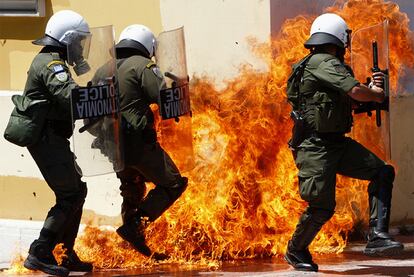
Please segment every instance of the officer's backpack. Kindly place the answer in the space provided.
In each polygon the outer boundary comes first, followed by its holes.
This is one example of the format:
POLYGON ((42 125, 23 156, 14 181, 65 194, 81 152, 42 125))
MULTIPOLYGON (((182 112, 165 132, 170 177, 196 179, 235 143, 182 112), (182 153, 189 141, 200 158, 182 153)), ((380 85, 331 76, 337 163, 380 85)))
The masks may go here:
POLYGON ((293 66, 291 75, 289 77, 287 84, 287 97, 288 101, 293 108, 293 110, 297 110, 299 109, 300 99, 299 86, 303 76, 306 65, 309 60, 312 56, 312 52, 304 58, 299 62, 293 66))
POLYGON ((40 138, 46 118, 46 116, 49 110, 50 104, 49 100, 45 99, 32 99, 26 95, 13 95, 12 100, 15 106, 12 112, 8 123, 4 132, 4 138, 10 142, 19 146, 25 147, 36 143, 40 138))

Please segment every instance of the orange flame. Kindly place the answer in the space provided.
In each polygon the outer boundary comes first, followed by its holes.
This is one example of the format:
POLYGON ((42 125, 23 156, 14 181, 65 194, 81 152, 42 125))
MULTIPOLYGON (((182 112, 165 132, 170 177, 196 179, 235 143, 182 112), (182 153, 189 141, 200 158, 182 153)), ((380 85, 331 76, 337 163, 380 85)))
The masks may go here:
MULTIPOLYGON (((168 252, 172 257, 168 262, 190 263, 199 261, 204 265, 216 266, 218 261, 279 255, 284 252, 288 241, 306 204, 299 198, 297 190, 297 171, 287 145, 292 126, 288 116, 290 109, 286 102, 286 82, 292 64, 308 53, 302 45, 308 37, 310 26, 315 16, 299 16, 285 22, 279 34, 272 41, 271 45, 255 44, 253 51, 268 61, 270 72, 260 73, 247 66, 241 66, 239 77, 227 82, 227 88, 218 92, 210 82, 202 79, 193 80, 192 87, 193 128, 195 159, 195 168, 186 174, 190 181, 187 191, 166 213, 149 228, 147 235, 151 249, 168 252)), ((400 12, 396 4, 379 0, 351 0, 341 7, 330 7, 327 11, 340 14, 354 30, 379 23, 388 18, 390 26, 390 64, 391 88, 395 89, 401 64, 413 67, 414 53, 406 14, 400 12)), ((337 188, 337 203, 336 214, 324 227, 311 246, 311 250, 323 253, 341 252, 345 247, 349 233, 357 222, 366 221, 368 212, 366 182, 339 177, 337 188)), ((83 237, 78 240, 78 248, 90 253, 84 257, 94 261, 96 267, 129 267, 134 260, 136 266, 142 266, 143 257, 129 250, 119 248, 119 240, 111 233, 98 231, 88 228, 83 237), (101 236, 105 243, 96 242, 95 236, 101 236), (114 258, 123 256, 123 261, 114 258)), ((374 133, 366 141, 369 148, 382 144, 372 119, 360 116, 358 121, 364 123, 364 130, 359 130, 355 135, 363 140, 368 132, 374 133)), ((375 148, 376 153, 384 158, 384 148, 375 148)))
MULTIPOLYGON (((189 178, 189 188, 170 209, 147 230, 147 237, 151 249, 171 254, 170 262, 190 265, 194 264, 215 268, 224 260, 273 256, 283 254, 288 241, 306 204, 298 196, 297 171, 287 143, 290 136, 292 124, 288 116, 290 109, 286 101, 286 81, 291 70, 291 65, 308 53, 303 44, 308 37, 311 24, 315 16, 300 16, 285 21, 279 34, 272 40, 271 45, 255 44, 252 50, 268 62, 270 72, 260 73, 247 66, 242 66, 238 77, 227 82, 227 88, 218 92, 207 79, 194 79, 191 86, 193 115, 192 121, 194 140, 195 168, 186 174, 189 178)), ((379 0, 350 0, 341 7, 331 7, 326 10, 340 14, 354 30, 379 23, 386 19, 390 21, 390 72, 392 89, 396 87, 398 74, 403 74, 399 69, 403 64, 412 67, 414 63, 414 55, 407 15, 401 12, 396 4, 379 0)), ((311 250, 322 253, 339 253, 344 249, 349 235, 356 223, 367 220, 367 203, 366 182, 338 177, 336 214, 324 227, 311 246, 311 250)), ((134 251, 111 230, 88 226, 77 242, 76 248, 81 258, 93 262, 96 268, 150 267, 154 263, 134 251)), ((361 116, 356 120, 364 125, 364 129, 357 132, 356 136, 369 148, 382 145, 372 119, 361 116), (367 132, 375 134, 366 137, 367 132)), ((376 153, 384 158, 384 149, 376 148, 376 153)))

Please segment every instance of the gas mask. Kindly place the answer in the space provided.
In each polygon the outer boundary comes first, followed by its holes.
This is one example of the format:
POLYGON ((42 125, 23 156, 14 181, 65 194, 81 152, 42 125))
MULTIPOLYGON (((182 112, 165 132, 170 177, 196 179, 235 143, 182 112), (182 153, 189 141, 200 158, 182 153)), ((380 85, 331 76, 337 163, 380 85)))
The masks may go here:
POLYGON ((72 66, 74 71, 77 76, 87 73, 91 69, 86 59, 88 58, 90 45, 91 35, 87 35, 74 32, 70 34, 70 39, 68 39, 69 43, 67 44, 68 58, 68 64, 72 66))

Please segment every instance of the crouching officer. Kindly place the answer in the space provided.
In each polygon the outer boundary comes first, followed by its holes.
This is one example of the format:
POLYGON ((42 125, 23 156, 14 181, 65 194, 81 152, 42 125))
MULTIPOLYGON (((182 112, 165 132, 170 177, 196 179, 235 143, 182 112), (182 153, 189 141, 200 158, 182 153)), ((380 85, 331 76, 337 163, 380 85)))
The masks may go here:
MULTIPOLYGON (((31 244, 28 256, 24 263, 25 267, 32 270, 39 270, 51 275, 66 276, 72 271, 92 271, 92 264, 80 261, 73 248, 80 222, 83 206, 87 192, 86 184, 81 179, 75 168, 74 158, 70 148, 68 139, 72 133, 70 94, 72 89, 78 85, 73 81, 67 66, 67 44, 76 44, 80 46, 82 41, 90 35, 88 24, 81 15, 69 10, 56 12, 48 21, 44 37, 33 42, 34 44, 44 46, 34 59, 29 69, 23 96, 33 99, 46 99, 49 103, 46 117, 40 138, 37 142, 28 146, 28 150, 35 161, 49 187, 53 190, 56 197, 56 204, 49 210, 39 237, 31 244), (52 253, 53 248, 59 243, 63 243, 67 256, 59 266, 52 253)), ((79 74, 89 68, 81 56, 75 61, 71 61, 79 74)))
POLYGON ((371 89, 354 79, 352 70, 344 64, 345 50, 350 43, 350 32, 345 21, 337 15, 327 13, 316 18, 311 27, 311 35, 304 45, 310 50, 310 54, 293 67, 293 72, 288 82, 288 99, 294 110, 297 125, 302 127, 300 140, 293 134, 291 146, 294 152, 296 166, 299 170, 299 191, 302 198, 308 202, 308 206, 301 216, 291 239, 288 244, 285 260, 296 269, 306 271, 318 271, 318 266, 313 261, 308 247, 324 224, 333 216, 335 207, 335 192, 336 174, 371 181, 368 191, 370 204, 370 216, 368 241, 364 253, 372 255, 391 255, 403 250, 403 245, 392 238, 388 232, 390 215, 392 190, 395 173, 393 167, 387 164, 362 145, 345 135, 352 128, 352 99, 362 102, 374 101, 380 103, 384 100, 384 92, 381 87, 383 80, 383 73, 374 73, 374 84, 371 89))
POLYGON ((154 124, 154 116, 149 104, 159 104, 160 90, 166 85, 161 71, 151 59, 154 55, 156 44, 154 34, 144 25, 131 25, 122 31, 119 42, 116 46, 119 87, 120 93, 120 103, 124 127, 123 132, 125 139, 125 169, 117 174, 121 182, 120 190, 123 198, 122 209, 123 225, 117 229, 117 233, 124 239, 131 243, 134 248, 145 256, 151 256, 156 259, 166 259, 166 255, 152 252, 145 242, 145 229, 149 223, 154 221, 176 201, 187 187, 187 178, 182 176, 173 161, 157 141, 157 136, 154 124), (144 197, 146 190, 145 181, 151 182, 156 186, 144 197))

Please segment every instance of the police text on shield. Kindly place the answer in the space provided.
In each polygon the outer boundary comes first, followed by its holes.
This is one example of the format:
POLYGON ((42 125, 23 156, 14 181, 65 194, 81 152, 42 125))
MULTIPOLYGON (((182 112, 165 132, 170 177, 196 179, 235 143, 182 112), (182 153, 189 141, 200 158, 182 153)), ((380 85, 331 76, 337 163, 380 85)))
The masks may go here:
POLYGON ((108 85, 85 87, 81 87, 74 90, 72 98, 75 100, 72 104, 73 104, 73 115, 75 120, 76 119, 98 117, 109 115, 119 112, 119 105, 118 96, 116 91, 113 85, 106 84, 108 85))
POLYGON ((164 119, 174 118, 188 113, 191 111, 190 104, 189 93, 189 89, 188 84, 185 85, 171 88, 161 91, 161 112, 164 119))

